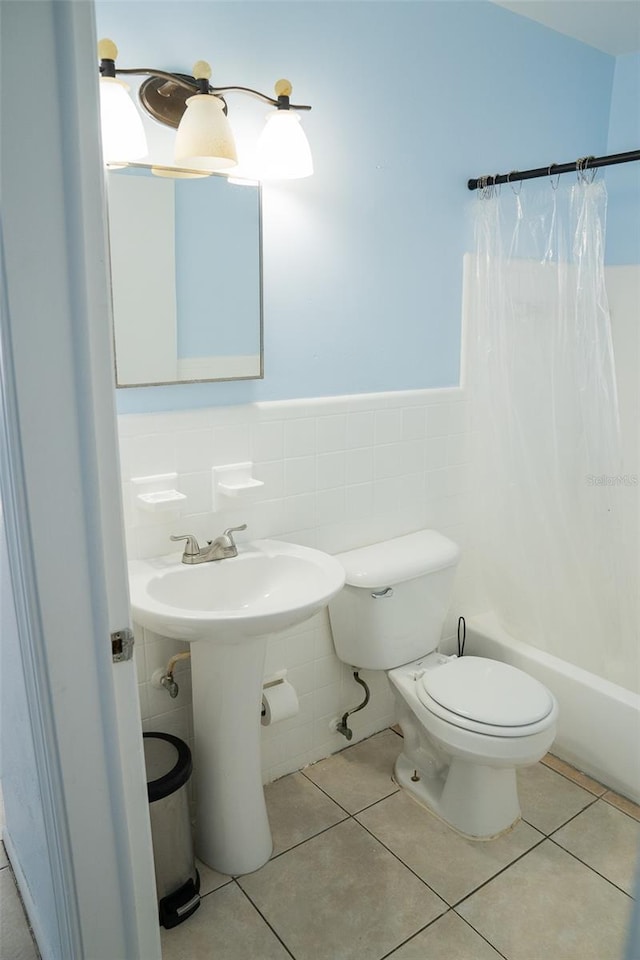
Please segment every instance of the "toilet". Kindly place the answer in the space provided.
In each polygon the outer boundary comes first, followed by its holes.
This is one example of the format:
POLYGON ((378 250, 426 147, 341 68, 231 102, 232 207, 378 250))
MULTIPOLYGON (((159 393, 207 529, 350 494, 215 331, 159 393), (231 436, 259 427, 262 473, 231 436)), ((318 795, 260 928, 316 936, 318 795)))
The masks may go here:
POLYGON ((344 588, 328 605, 336 655, 353 669, 385 670, 394 692, 398 719, 404 735, 403 749, 395 765, 395 779, 401 787, 462 835, 475 839, 492 839, 512 827, 520 818, 515 769, 538 762, 554 741, 558 711, 556 698, 538 681, 510 665, 471 654, 460 657, 442 655, 437 649, 450 602, 459 555, 459 546, 435 530, 424 530, 337 555, 347 574, 344 588))

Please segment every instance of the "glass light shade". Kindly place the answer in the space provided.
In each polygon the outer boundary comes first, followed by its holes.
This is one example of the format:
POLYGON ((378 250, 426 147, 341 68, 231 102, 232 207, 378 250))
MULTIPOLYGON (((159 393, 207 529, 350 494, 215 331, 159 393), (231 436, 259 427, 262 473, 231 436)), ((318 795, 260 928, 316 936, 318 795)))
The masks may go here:
POLYGON ((198 94, 186 100, 187 108, 181 120, 177 131, 175 145, 175 161, 177 165, 198 170, 215 171, 229 168, 237 165, 237 157, 234 139, 228 120, 224 113, 222 101, 218 97, 208 94, 198 94))
POLYGON ((101 77, 100 82, 100 95, 102 142, 104 163, 135 161, 145 156, 148 152, 147 142, 141 117, 128 94, 129 86, 117 78, 101 77))
POLYGON ((313 175, 313 161, 308 141, 300 123, 299 115, 290 110, 275 110, 267 115, 267 121, 258 141, 256 155, 259 179, 269 180, 292 179, 307 177, 313 175))

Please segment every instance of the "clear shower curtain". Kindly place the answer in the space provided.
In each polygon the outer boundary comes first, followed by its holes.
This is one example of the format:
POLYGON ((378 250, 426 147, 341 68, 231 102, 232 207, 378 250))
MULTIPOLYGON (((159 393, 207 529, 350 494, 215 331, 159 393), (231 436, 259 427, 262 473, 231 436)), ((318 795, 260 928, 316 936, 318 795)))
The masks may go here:
POLYGON ((481 191, 474 205, 475 253, 469 265, 469 378, 476 414, 476 525, 480 562, 489 604, 512 635, 630 689, 638 689, 638 638, 633 606, 637 583, 637 530, 629 528, 631 495, 622 471, 614 359, 604 275, 605 185, 582 176, 577 182, 554 184, 549 181, 481 191))

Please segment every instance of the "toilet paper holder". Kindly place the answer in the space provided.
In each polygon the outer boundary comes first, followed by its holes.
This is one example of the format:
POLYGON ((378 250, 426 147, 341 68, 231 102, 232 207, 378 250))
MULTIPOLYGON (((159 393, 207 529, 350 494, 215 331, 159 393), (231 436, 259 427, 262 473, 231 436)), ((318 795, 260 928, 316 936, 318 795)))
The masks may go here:
MULTIPOLYGON (((263 682, 263 697, 261 705, 261 721, 262 725, 268 725, 281 719, 285 719, 297 713, 299 707, 295 690, 290 683, 286 679, 288 670, 284 669, 275 673, 270 676, 265 678, 263 682), (268 711, 273 708, 272 704, 266 702, 265 694, 268 699, 268 691, 272 691, 281 686, 289 689, 289 703, 285 703, 285 714, 278 717, 271 718, 268 711)), ((278 704, 281 710, 282 706, 278 704)))

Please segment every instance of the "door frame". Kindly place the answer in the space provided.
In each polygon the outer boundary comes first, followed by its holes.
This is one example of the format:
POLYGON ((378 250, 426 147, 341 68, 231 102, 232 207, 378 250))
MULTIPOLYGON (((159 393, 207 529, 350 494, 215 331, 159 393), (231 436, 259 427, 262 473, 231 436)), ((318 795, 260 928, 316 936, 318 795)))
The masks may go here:
POLYGON ((103 170, 100 153, 96 40, 93 3, 52 0, 2 2, 2 206, 0 228, 3 291, 0 369, 3 401, 1 482, 12 585, 38 782, 54 891, 57 926, 37 915, 38 903, 32 903, 34 929, 43 931, 65 960, 161 960, 160 944, 135 660, 113 664, 110 634, 130 625, 116 426, 103 170))

